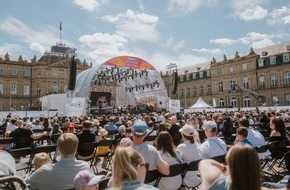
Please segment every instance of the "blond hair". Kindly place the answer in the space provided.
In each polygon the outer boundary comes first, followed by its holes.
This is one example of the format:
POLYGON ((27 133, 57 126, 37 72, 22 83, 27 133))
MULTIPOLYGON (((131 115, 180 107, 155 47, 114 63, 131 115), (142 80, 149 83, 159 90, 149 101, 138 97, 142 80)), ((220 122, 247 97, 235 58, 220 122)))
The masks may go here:
POLYGON ((71 155, 75 155, 77 150, 78 144, 78 140, 77 136, 72 133, 64 133, 58 138, 57 145, 59 151, 61 155, 65 157, 71 155))
POLYGON ((119 187, 122 185, 122 181, 125 179, 129 184, 139 180, 139 175, 136 168, 140 164, 144 163, 144 159, 140 153, 130 148, 118 147, 115 152, 114 164, 113 173, 113 184, 112 182, 113 187, 119 187))
POLYGON ((51 162, 51 160, 48 154, 44 152, 40 152, 42 153, 35 154, 33 161, 34 162, 34 166, 35 170, 36 170, 42 166, 43 165, 51 162))

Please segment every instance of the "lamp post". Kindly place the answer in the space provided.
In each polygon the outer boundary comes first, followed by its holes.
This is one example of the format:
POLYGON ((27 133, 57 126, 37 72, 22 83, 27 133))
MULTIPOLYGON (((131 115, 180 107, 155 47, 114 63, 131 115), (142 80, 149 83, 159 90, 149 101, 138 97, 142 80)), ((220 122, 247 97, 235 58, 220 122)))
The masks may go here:
POLYGON ((172 73, 172 70, 176 70, 177 73, 177 67, 176 63, 171 63, 165 67, 167 68, 165 69, 169 70, 169 73, 167 73, 171 76, 168 76, 168 96, 169 98, 170 90, 170 78, 172 82, 173 78, 172 73))
POLYGON ((11 92, 11 88, 9 92, 10 92, 10 101, 9 102, 10 108, 9 109, 11 113, 11 105, 12 101, 11 92))

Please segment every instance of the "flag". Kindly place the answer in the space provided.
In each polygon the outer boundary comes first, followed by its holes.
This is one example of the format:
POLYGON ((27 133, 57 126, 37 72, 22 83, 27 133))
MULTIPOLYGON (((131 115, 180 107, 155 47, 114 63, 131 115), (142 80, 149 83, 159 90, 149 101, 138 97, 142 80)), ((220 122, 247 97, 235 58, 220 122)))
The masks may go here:
POLYGON ((62 23, 60 21, 60 30, 62 30, 62 23))

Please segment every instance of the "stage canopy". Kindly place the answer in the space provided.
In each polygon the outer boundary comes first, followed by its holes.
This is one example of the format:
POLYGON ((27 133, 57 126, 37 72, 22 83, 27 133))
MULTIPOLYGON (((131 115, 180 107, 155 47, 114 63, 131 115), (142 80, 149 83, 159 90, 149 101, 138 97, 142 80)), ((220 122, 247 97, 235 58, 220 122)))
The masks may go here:
POLYGON ((158 107, 164 108, 168 102, 168 98, 165 86, 163 81, 159 73, 151 64, 144 60, 140 58, 128 56, 119 56, 111 59, 100 65, 93 67, 82 72, 77 75, 75 93, 77 97, 85 97, 89 98, 90 88, 93 84, 105 85, 109 83, 115 83, 116 89, 116 93, 119 95, 116 98, 117 102, 116 103, 120 105, 128 104, 133 105, 145 103, 148 105, 154 105, 158 107), (126 96, 125 100, 124 100, 124 95, 126 96))

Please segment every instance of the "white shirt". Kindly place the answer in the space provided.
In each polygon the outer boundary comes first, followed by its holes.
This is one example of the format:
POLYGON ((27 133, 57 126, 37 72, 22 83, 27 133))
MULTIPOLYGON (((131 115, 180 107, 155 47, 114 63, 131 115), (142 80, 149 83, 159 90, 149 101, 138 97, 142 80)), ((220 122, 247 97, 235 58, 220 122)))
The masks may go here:
POLYGON ((15 130, 16 129, 18 128, 14 125, 10 123, 8 125, 7 123, 6 132, 9 131, 11 132, 15 130))
POLYGON ((262 134, 259 132, 249 128, 248 131, 248 137, 247 137, 250 142, 252 143, 253 147, 258 147, 262 145, 265 145, 266 143, 264 138, 262 134))
MULTIPOLYGON (((178 189, 181 185, 182 183, 182 179, 180 174, 179 176, 169 177, 161 178, 160 182, 159 183, 158 188, 162 190, 174 190, 178 189)), ((166 161, 168 164, 169 165, 179 164, 180 163, 177 158, 172 157, 168 152, 164 153, 161 149, 159 152, 164 161, 166 161)), ((178 152, 177 155, 179 158, 178 152)), ((179 160, 181 161, 180 157, 179 160)))
POLYGON ((222 155, 225 155, 227 150, 227 146, 225 142, 216 136, 215 137, 211 137, 209 138, 204 142, 202 144, 200 148, 202 155, 204 159, 207 159, 222 155))
MULTIPOLYGON (((196 142, 192 144, 189 140, 188 140, 183 143, 178 145, 177 148, 177 153, 178 151, 183 162, 190 163, 190 162, 202 159, 202 155, 200 149, 200 144, 196 142)), ((187 185, 189 187, 193 187, 201 183, 197 176, 197 172, 195 171, 190 171, 188 172, 187 172, 183 180, 183 184, 187 185)))

